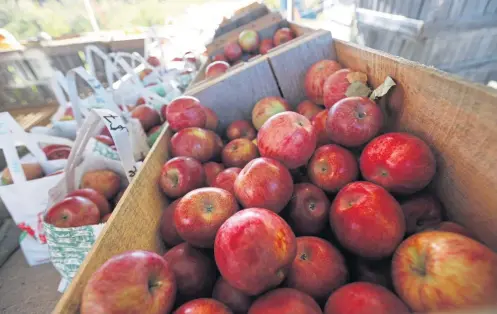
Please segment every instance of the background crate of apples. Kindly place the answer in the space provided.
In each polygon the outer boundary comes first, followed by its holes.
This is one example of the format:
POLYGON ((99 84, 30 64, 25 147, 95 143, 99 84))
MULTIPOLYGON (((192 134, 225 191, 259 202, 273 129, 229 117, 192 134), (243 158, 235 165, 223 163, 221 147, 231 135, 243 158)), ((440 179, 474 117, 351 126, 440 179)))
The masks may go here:
MULTIPOLYGON (((112 285, 115 290, 100 291, 112 278, 105 273, 120 272, 145 254, 160 267, 163 281, 150 281, 146 273, 129 275, 126 279, 139 281, 149 302, 148 288, 163 296, 162 310, 199 297, 211 298, 214 282, 218 279, 214 293, 215 298, 252 313, 321 313, 349 313, 355 305, 360 313, 404 313, 409 311, 433 312, 471 306, 494 306, 487 309, 472 309, 470 313, 494 312, 497 292, 497 216, 495 212, 497 173, 493 168, 497 152, 496 93, 485 87, 468 83, 430 68, 378 52, 333 40, 329 33, 319 31, 279 49, 187 91, 204 106, 213 109, 218 118, 217 134, 205 129, 180 129, 186 126, 206 126, 207 115, 198 119, 198 105, 193 99, 184 99, 190 119, 184 120, 171 103, 167 113, 168 127, 164 128, 139 172, 119 202, 107 225, 56 308, 54 313, 96 313, 97 306, 111 308, 116 305, 111 299, 125 283, 112 285), (367 145, 347 142, 357 137, 333 138, 348 148, 332 144, 325 128, 332 128, 355 135, 365 134, 354 130, 351 123, 333 125, 329 117, 338 115, 356 120, 373 116, 369 135, 381 136, 367 145), (365 83, 376 89, 389 76, 398 84, 374 106, 366 99, 343 101, 339 111, 334 102, 337 98, 364 93, 365 83), (216 169, 234 166, 244 169, 221 172, 231 183, 232 193, 217 188, 199 189, 216 169), (154 251, 161 255, 167 251, 163 237, 170 244, 186 240, 188 244, 170 245, 165 258, 170 264, 150 253, 129 254, 118 263, 112 256, 132 250, 154 251), (322 196, 311 207, 324 206, 324 214, 312 216, 299 202, 306 194, 322 196), (183 259, 195 264, 196 277, 187 279, 181 274, 190 271, 174 265, 183 259), (324 105, 335 108, 321 114, 325 108, 299 102, 309 98, 319 103, 324 82, 324 105), (366 295, 371 302, 361 309, 353 297, 358 294, 366 295), (187 182, 178 173, 190 173, 195 180, 187 182), (245 210, 233 213, 247 207, 265 207, 271 210, 245 210), (426 227, 451 231, 417 232, 426 227), (231 143, 241 133, 250 140, 236 140, 240 146, 231 143), (260 119, 282 111, 264 124, 260 119), (259 129, 255 150, 253 126, 259 129), (175 209, 167 205, 181 195, 175 209), (173 156, 194 156, 198 161, 183 157, 169 161, 173 156), (235 292, 241 302, 229 303, 235 292), (342 171, 337 176, 332 169, 340 165, 342 171), (315 258, 320 249, 327 258, 315 258), (223 149, 219 145, 220 135, 225 141, 223 149), (252 224, 250 231, 241 232, 248 224, 252 224), (315 149, 318 138, 324 146, 315 149), (220 281, 215 265, 225 279, 220 281), (367 281, 375 284, 355 283, 351 281, 367 281), (313 224, 298 224, 306 219, 313 224), (259 154, 273 159, 256 158, 259 154), (96 271, 106 262, 105 270, 96 271)), ((213 313, 231 313, 220 302, 205 299, 186 303, 175 314, 210 306, 213 313)), ((220 186, 225 183, 217 176, 211 184, 220 186)), ((152 306, 145 301, 130 306, 152 306)), ((140 311, 152 313, 149 307, 140 311)))

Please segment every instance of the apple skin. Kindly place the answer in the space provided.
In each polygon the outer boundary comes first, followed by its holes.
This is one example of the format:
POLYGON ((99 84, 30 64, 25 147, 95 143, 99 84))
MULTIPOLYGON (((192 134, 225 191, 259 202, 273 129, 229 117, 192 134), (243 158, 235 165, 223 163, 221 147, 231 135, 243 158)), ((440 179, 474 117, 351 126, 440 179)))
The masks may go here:
POLYGON ((95 190, 93 189, 87 188, 85 189, 79 189, 72 192, 67 195, 66 197, 76 196, 80 196, 88 199, 94 203, 98 208, 101 216, 103 216, 110 213, 111 211, 110 205, 108 201, 105 197, 105 196, 101 194, 95 190))
POLYGON ((326 131, 326 123, 328 114, 328 110, 323 110, 318 113, 311 119, 311 123, 316 133, 317 139, 317 147, 332 143, 332 141, 330 140, 326 131))
POLYGON ((405 219, 399 203, 382 187, 372 183, 357 181, 347 185, 339 191, 332 203, 330 210, 330 225, 339 242, 347 249, 358 256, 371 259, 380 259, 391 255, 402 240, 405 233, 405 219))
POLYGON ((173 314, 194 314, 198 313, 207 314, 234 314, 227 306, 220 302, 216 300, 208 298, 199 298, 201 299, 196 299, 186 303, 179 307, 173 314))
POLYGON ((215 62, 216 61, 222 61, 227 62, 228 60, 225 56, 225 55, 221 53, 222 54, 218 54, 214 56, 213 56, 211 61, 215 62))
POLYGON ((434 196, 426 193, 422 194, 416 195, 400 203, 406 220, 406 233, 410 235, 438 225, 442 222, 442 210, 441 205, 438 200, 436 200, 434 196))
POLYGON ((95 136, 95 139, 100 142, 109 146, 115 145, 114 141, 113 141, 112 137, 100 134, 100 135, 95 136))
POLYGON ((373 182, 382 186, 393 193, 406 194, 412 194, 422 189, 427 186, 434 176, 436 171, 436 163, 435 158, 430 148, 424 141, 413 135, 406 133, 388 133, 377 137, 370 142, 364 149, 360 157, 360 167, 363 177, 367 180, 373 182))
POLYGON ((277 96, 272 96, 270 97, 266 97, 258 101, 255 105, 252 111, 252 122, 257 131, 259 130, 266 121, 271 117, 279 113, 286 111, 291 111, 291 108, 287 101, 281 97, 277 96))
POLYGON ((228 306, 235 314, 246 314, 252 302, 251 297, 230 285, 227 281, 220 277, 216 283, 213 290, 212 297, 217 300, 228 306))
POLYGON ((255 129, 249 121, 243 120, 236 120, 231 123, 228 127, 226 131, 226 135, 229 140, 233 140, 239 138, 245 138, 251 140, 252 140, 256 138, 256 133, 257 133, 255 129))
POLYGON ((296 112, 304 116, 309 120, 310 120, 319 113, 323 110, 323 108, 309 100, 303 100, 297 107, 296 112))
POLYGON ((341 65, 337 62, 333 60, 322 60, 313 64, 307 71, 305 76, 304 85, 305 92, 308 98, 313 102, 320 105, 324 104, 323 95, 323 86, 326 79, 330 76, 337 71, 342 69, 341 65))
POLYGON ((394 294, 385 288, 381 286, 365 282, 355 282, 346 285, 334 292, 329 298, 325 306, 324 314, 346 314, 383 313, 387 314, 391 313, 400 314, 409 314, 410 312, 406 305, 394 294))
POLYGON ((110 218, 112 214, 113 213, 109 213, 105 215, 101 218, 100 224, 101 223, 106 223, 110 218))
POLYGON ((218 117, 214 110, 213 110, 210 108, 203 106, 202 107, 204 110, 206 115, 206 119, 205 128, 214 131, 216 131, 218 127, 219 121, 218 117))
POLYGON ((208 186, 212 186, 218 174, 224 170, 225 168, 223 164, 214 162, 208 162, 204 164, 203 165, 203 166, 206 178, 206 182, 208 186))
POLYGON ((342 69, 337 71, 328 77, 325 81, 323 85, 323 103, 326 108, 329 109, 333 106, 339 101, 349 96, 360 96, 358 95, 346 95, 347 92, 350 85, 355 82, 360 82, 367 85, 367 74, 360 72, 355 72, 348 68, 346 69, 342 69))
POLYGON ((339 101, 329 110, 326 123, 326 131, 329 138, 334 142, 341 145, 349 147, 358 147, 368 142, 379 133, 383 125, 383 114, 379 106, 373 101, 365 97, 348 97, 339 101))
POLYGON ((246 165, 242 170, 235 181, 234 185, 235 195, 244 208, 253 207, 259 207, 268 209, 278 213, 286 206, 292 196, 293 188, 293 180, 287 168, 279 162, 273 159, 261 157, 253 160, 246 165))
POLYGON ((136 106, 143 105, 147 103, 145 98, 144 97, 140 97, 140 99, 139 97, 136 103, 136 106))
POLYGON ((243 53, 242 49, 239 44, 235 42, 230 42, 232 43, 227 43, 224 47, 224 54, 225 56, 230 62, 234 62, 240 59, 243 53))
POLYGON ((187 242, 197 247, 206 248, 212 248, 214 245, 214 241, 218 230, 223 223, 240 209, 235 197, 230 193, 223 189, 212 187, 206 187, 194 190, 186 194, 177 205, 174 214, 174 221, 178 234, 187 242))
POLYGON ((160 61, 157 57, 153 56, 149 56, 147 59, 147 63, 154 67, 158 67, 161 66, 161 62, 160 61))
POLYGON ((232 168, 225 169, 225 170, 218 174, 214 181, 213 186, 214 187, 220 188, 225 190, 229 192, 234 195, 235 195, 234 187, 234 183, 239 174, 242 170, 241 168, 232 167, 232 168))
POLYGON ((147 76, 153 72, 153 70, 149 68, 146 68, 140 72, 139 73, 139 77, 142 82, 145 78, 147 76))
POLYGON ((267 314, 271 313, 286 314, 322 314, 322 312, 315 300, 308 295, 295 289, 287 288, 281 288, 268 292, 261 296, 253 303, 248 312, 248 314, 267 314))
POLYGON ((205 111, 197 98, 189 96, 181 96, 173 100, 169 104, 166 108, 166 118, 169 125, 173 131, 178 131, 185 128, 192 127, 205 127, 207 118, 205 111))
MULTIPOLYGON (((43 170, 40 164, 35 162, 36 163, 25 163, 21 164, 21 166, 26 178, 28 181, 40 178, 44 176, 43 170)), ((13 184, 13 180, 9 169, 5 168, 1 173, 1 181, 3 185, 6 185, 13 184)))
POLYGON ((206 255, 199 250, 187 243, 181 243, 168 250, 163 257, 170 266, 174 274, 176 281, 178 298, 179 296, 184 300, 189 300, 201 297, 205 297, 209 295, 212 290, 215 280, 216 270, 213 261, 206 255))
POLYGON ((222 149, 222 141, 216 133, 210 130, 194 127, 186 128, 179 131, 173 135, 170 142, 171 152, 174 157, 183 156, 194 158, 201 162, 205 162, 210 161, 218 157, 222 149))
POLYGON ((285 27, 279 29, 274 33, 273 38, 273 42, 275 46, 278 46, 287 42, 290 41, 296 37, 294 32, 289 28, 285 27))
POLYGON ((129 251, 111 258, 92 274, 82 294, 81 314, 128 313, 143 313, 156 314, 169 313, 173 306, 176 294, 176 281, 170 267, 162 257, 154 252, 142 251, 129 251), (122 302, 124 295, 126 302, 122 302))
POLYGON ((149 130, 147 133, 147 142, 150 148, 151 147, 152 147, 159 137, 164 126, 165 125, 157 125, 149 130))
POLYGON ((257 50, 260 42, 258 33, 256 31, 249 29, 245 30, 244 30, 239 34, 238 41, 238 42, 243 51, 248 52, 252 52, 257 50))
POLYGON ((44 219, 45 222, 59 228, 67 228, 98 224, 100 220, 100 212, 96 204, 86 198, 79 196, 73 196, 71 197, 67 197, 61 201, 53 205, 48 211, 44 219))
POLYGON ((80 188, 90 188, 95 190, 106 197, 107 201, 111 199, 119 192, 120 188, 121 180, 120 176, 116 173, 112 171, 108 170, 95 170, 86 172, 82 177, 80 184, 80 188))
POLYGON ((382 286, 390 290, 393 290, 393 287, 391 275, 391 259, 389 258, 381 260, 375 260, 373 261, 365 259, 360 258, 356 258, 353 265, 354 271, 356 277, 354 281, 367 282, 378 285, 382 286))
POLYGON ((274 48, 273 40, 270 38, 266 39, 263 39, 260 44, 259 47, 259 52, 261 55, 265 55, 266 54, 273 48, 274 48))
POLYGON ((282 283, 296 255, 296 239, 289 225, 279 216, 270 210, 259 208, 250 208, 239 211, 229 218, 220 228, 216 236, 214 248, 215 261, 222 276, 230 285, 249 295, 257 295, 282 283))
POLYGON ((71 148, 67 146, 62 146, 51 150, 47 153, 46 154, 48 160, 55 160, 64 159, 68 159, 69 156, 71 151, 71 148))
POLYGON ((131 116, 139 120, 145 132, 149 131, 153 127, 161 124, 161 119, 159 113, 152 107, 148 105, 139 105, 134 108, 131 112, 131 116))
POLYGON ((222 160, 223 164, 227 167, 235 167, 242 168, 249 162, 254 159, 259 157, 259 152, 257 147, 251 140, 244 138, 239 138, 231 141, 223 148, 221 155, 222 160))
POLYGON ((205 73, 205 77, 208 78, 213 78, 221 75, 225 73, 230 67, 229 63, 228 63, 224 61, 217 61, 210 63, 206 68, 205 73))
POLYGON ((295 112, 282 112, 271 117, 263 124, 258 133, 257 140, 257 146, 262 157, 272 158, 281 162, 289 169, 295 169, 306 164, 311 157, 316 147, 317 137, 314 129, 310 121, 302 115, 295 112))
POLYGON ((477 237, 471 232, 467 229, 461 225, 450 221, 444 221, 439 224, 440 225, 433 226, 433 228, 432 229, 440 231, 451 232, 457 233, 462 235, 473 239, 474 240, 479 241, 477 237))
POLYGON ((315 151, 308 165, 308 176, 313 184, 327 192, 335 193, 347 184, 357 179, 359 171, 356 159, 350 151, 338 145, 329 144, 320 147, 315 151))
POLYGON ((481 306, 496 305, 497 289, 497 254, 487 247, 472 239, 456 233, 439 231, 425 231, 408 237, 397 249, 392 260, 392 276, 395 289, 398 294, 414 312, 423 312, 462 309, 481 306))
POLYGON ((315 235, 321 232, 325 227, 327 222, 330 205, 330 201, 326 195, 321 189, 310 183, 300 183, 294 185, 293 194, 287 209, 288 222, 296 234, 301 235, 315 235))
POLYGON ((160 227, 159 231, 164 242, 167 246, 172 247, 184 242, 184 241, 180 236, 177 231, 174 222, 174 215, 176 207, 180 199, 177 199, 166 207, 163 211, 161 216, 160 227))
POLYGON ((164 193, 169 197, 174 198, 180 197, 193 190, 202 187, 205 181, 205 175, 203 167, 198 161, 193 158, 187 157, 177 157, 169 160, 164 164, 161 171, 161 175, 159 179, 159 185, 164 193))
POLYGON ((333 245, 327 241, 317 237, 306 237, 297 237, 297 253, 289 272, 285 283, 287 287, 296 289, 305 293, 317 300, 326 300, 334 290, 345 284, 348 278, 348 272, 344 257, 333 245))

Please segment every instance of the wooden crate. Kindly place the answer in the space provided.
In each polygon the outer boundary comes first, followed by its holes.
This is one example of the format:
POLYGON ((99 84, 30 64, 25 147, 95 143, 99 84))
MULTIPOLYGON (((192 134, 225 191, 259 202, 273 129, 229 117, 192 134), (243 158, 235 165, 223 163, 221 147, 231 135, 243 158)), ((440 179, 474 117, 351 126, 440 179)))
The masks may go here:
POLYGON ((265 15, 270 13, 270 12, 266 5, 258 2, 253 2, 253 3, 234 12, 234 15, 230 18, 223 21, 215 32, 214 39, 223 35, 235 29, 251 22, 265 15))
MULTIPOLYGON (((202 66, 192 82, 190 86, 192 87, 205 82, 205 70, 210 62, 210 58, 215 55, 223 52, 224 46, 228 43, 238 41, 238 37, 241 32, 246 29, 253 29, 257 31, 261 39, 271 38, 276 30, 282 27, 288 27, 292 29, 297 36, 297 38, 289 42, 272 49, 271 52, 278 51, 291 43, 300 42, 303 36, 310 34, 315 30, 301 25, 283 20, 280 14, 275 13, 264 17, 245 26, 227 34, 214 43, 207 46, 208 59, 202 66)), ((246 61, 247 62, 257 59, 259 57, 267 57, 259 55, 246 61)))
MULTIPOLYGON (((255 60, 246 67, 233 69, 224 79, 215 79, 206 84, 192 88, 188 94, 199 98, 202 103, 216 111, 223 129, 234 119, 249 118, 254 103, 262 97, 273 95, 287 96, 282 86, 296 86, 306 68, 295 71, 291 68, 300 62, 314 63, 324 56, 335 57, 344 66, 367 73, 372 86, 376 87, 390 74, 398 84, 391 96, 388 108, 391 129, 411 132, 423 138, 433 149, 436 155, 438 172, 433 184, 433 189, 444 204, 450 219, 467 227, 492 249, 497 251, 497 214, 495 207, 497 196, 493 191, 497 183, 497 172, 495 168, 495 157, 497 153, 497 126, 494 119, 497 113, 497 92, 482 85, 475 85, 434 69, 380 52, 339 41, 319 46, 320 51, 310 51, 294 45, 288 45, 285 53, 281 52, 270 57, 255 60), (273 69, 280 68, 282 72, 288 60, 292 60, 286 76, 273 76, 273 69)), ((161 166, 169 157, 167 149, 171 133, 166 127, 146 159, 140 171, 125 193, 69 288, 58 303, 54 313, 77 313, 84 287, 92 273, 113 255, 134 249, 152 250, 162 253, 164 249, 158 231, 161 212, 168 202, 157 185, 161 166)), ((478 313, 495 313, 491 311, 478 313)))

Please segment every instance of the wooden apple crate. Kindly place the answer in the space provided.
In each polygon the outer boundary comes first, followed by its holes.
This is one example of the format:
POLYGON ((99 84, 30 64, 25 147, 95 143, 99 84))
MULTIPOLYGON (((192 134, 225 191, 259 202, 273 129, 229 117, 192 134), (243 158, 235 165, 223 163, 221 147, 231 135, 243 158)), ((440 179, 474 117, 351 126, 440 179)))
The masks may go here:
POLYGON ((264 4, 258 2, 254 2, 246 6, 235 11, 232 17, 223 21, 215 32, 214 39, 250 22, 270 13, 268 7, 264 4))
MULTIPOLYGON (((339 41, 328 40, 317 33, 307 37, 308 42, 295 42, 273 53, 267 58, 259 58, 243 67, 235 68, 223 78, 219 77, 189 90, 187 94, 197 97, 205 105, 215 110, 220 119, 220 127, 224 130, 231 121, 242 118, 250 119, 252 107, 260 99, 267 96, 279 95, 287 98, 293 106, 304 97, 302 85, 306 69, 316 61, 326 58, 336 59, 344 66, 367 73, 372 86, 377 87, 389 74, 397 83, 387 107, 390 121, 388 129, 411 132, 425 140, 434 150, 437 160, 437 174, 431 186, 445 206, 449 218, 467 227, 492 249, 497 251, 497 193, 493 192, 497 184, 496 158, 497 154, 497 125, 494 120, 497 115, 497 92, 482 85, 473 84, 434 69, 380 52, 339 41), (322 42, 311 50, 310 45, 312 41, 322 42)), ((168 203, 157 183, 162 166, 169 157, 167 149, 171 134, 169 128, 165 128, 152 149, 141 169, 125 193, 70 286, 56 306, 54 313, 78 313, 82 292, 92 273, 111 257, 122 252, 139 249, 164 253, 164 247, 158 232, 161 213, 168 203)), ((495 309, 466 312, 467 313, 495 313, 495 309)))
MULTIPOLYGON (((208 58, 206 62, 202 66, 190 85, 190 89, 199 84, 206 82, 205 77, 205 70, 210 63, 210 58, 220 53, 223 53, 224 47, 227 43, 236 42, 238 41, 238 36, 243 30, 250 29, 257 31, 261 39, 271 38, 277 29, 284 27, 288 27, 294 31, 297 37, 293 40, 272 49, 271 51, 282 49, 293 42, 303 40, 303 36, 310 34, 316 30, 283 19, 280 13, 272 13, 261 18, 251 23, 230 32, 220 37, 214 42, 206 46, 208 58)), ((261 56, 259 55, 241 64, 244 64, 261 56)))

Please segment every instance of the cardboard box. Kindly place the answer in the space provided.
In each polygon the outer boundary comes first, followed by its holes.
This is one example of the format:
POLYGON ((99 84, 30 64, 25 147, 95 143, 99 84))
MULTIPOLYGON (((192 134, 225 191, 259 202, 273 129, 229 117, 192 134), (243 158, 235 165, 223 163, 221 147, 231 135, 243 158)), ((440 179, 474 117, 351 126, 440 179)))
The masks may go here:
MULTIPOLYGON (((424 139, 434 150, 437 160, 437 174, 431 186, 444 205, 449 218, 467 227, 492 249, 497 251, 497 210, 497 193, 493 192, 497 184, 497 172, 494 167, 497 154, 497 125, 494 120, 497 115, 497 92, 482 85, 473 84, 434 69, 380 52, 339 41, 333 41, 329 43, 323 42, 316 50, 307 49, 305 41, 297 45, 288 45, 285 50, 253 61, 242 68, 236 68, 222 79, 215 79, 188 91, 188 94, 199 98, 202 103, 216 111, 223 129, 234 119, 250 118, 252 107, 260 99, 267 96, 280 95, 288 98, 293 106, 303 97, 302 80, 309 65, 324 58, 335 58, 344 66, 367 73, 372 86, 376 87, 389 75, 398 83, 390 97, 388 108, 391 130, 408 131, 424 139)), ((166 198, 160 190, 157 183, 162 166, 169 157, 168 148, 171 133, 166 127, 146 159, 143 166, 117 206, 114 213, 68 289, 59 302, 54 313, 78 313, 83 288, 93 272, 111 257, 122 252, 135 249, 152 250, 161 253, 165 250, 158 231, 161 213, 167 204, 166 198)), ((323 40, 313 34, 308 40, 323 40)))

